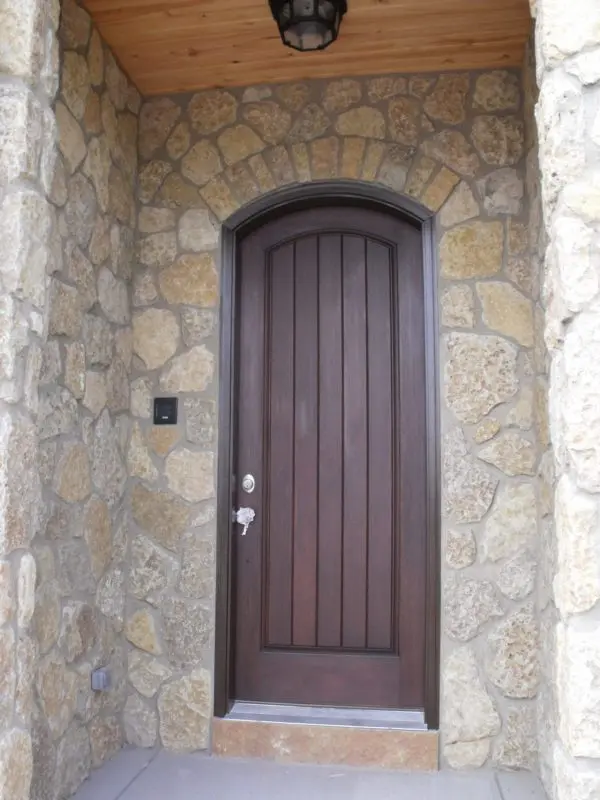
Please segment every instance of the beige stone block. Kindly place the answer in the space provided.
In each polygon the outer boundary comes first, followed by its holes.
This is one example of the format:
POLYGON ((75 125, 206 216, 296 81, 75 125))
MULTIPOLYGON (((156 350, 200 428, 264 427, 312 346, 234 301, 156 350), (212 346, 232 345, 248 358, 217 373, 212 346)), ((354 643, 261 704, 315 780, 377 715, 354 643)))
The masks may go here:
POLYGON ((111 562, 112 556, 112 533, 110 513, 108 507, 104 501, 97 497, 92 497, 87 504, 84 511, 83 526, 84 537, 89 549, 93 573, 97 580, 101 577, 111 562))
POLYGON ((6 561, 0 561, 0 625, 4 625, 12 619, 16 609, 13 586, 13 576, 10 562, 6 561))
POLYGON ((506 432, 501 434, 484 447, 478 454, 479 458, 493 465, 509 476, 524 475, 534 475, 537 458, 535 444, 516 433, 506 432))
POLYGON ((153 157, 156 151, 165 144, 170 133, 181 114, 181 109, 171 99, 164 97, 151 100, 143 104, 140 112, 139 125, 139 152, 142 159, 147 160, 153 157))
POLYGON ((242 203, 248 203, 260 194, 253 175, 244 162, 227 167, 225 171, 225 177, 231 187, 238 198, 242 203))
POLYGON ((183 307, 181 311, 182 336, 185 344, 189 347, 200 344, 208 337, 214 333, 216 328, 216 315, 213 310, 183 307))
POLYGON ((172 209, 204 207, 199 190, 187 182, 177 173, 171 173, 165 180, 155 201, 172 209))
POLYGON ((293 166, 286 147, 283 145, 279 145, 271 148, 265 152, 265 160, 275 181, 276 185, 281 186, 294 182, 295 178, 294 173, 293 166))
POLYGON ((370 181, 375 180, 384 155, 386 151, 386 145, 378 141, 373 141, 368 143, 363 164, 362 176, 363 180, 370 181))
POLYGON ((448 530, 446 535, 445 552, 445 559, 448 566, 454 569, 462 569, 469 566, 474 563, 477 555, 477 547, 473 531, 469 528, 457 528, 448 530))
POLYGON ((513 698, 529 698, 535 696, 538 687, 540 674, 539 667, 539 627, 533 612, 533 606, 529 603, 513 612, 493 629, 488 636, 485 664, 486 673, 489 679, 505 696, 513 698))
POLYGON ((520 104, 520 92, 518 75, 504 70, 497 70, 477 76, 473 101, 473 108, 487 112, 504 111, 516 111, 520 104))
POLYGON ((477 769, 483 766, 489 757, 491 740, 488 738, 478 740, 463 742, 457 742, 450 744, 446 744, 443 749, 443 754, 451 768, 456 770, 477 769))
POLYGON ((476 522, 482 519, 491 505, 498 481, 486 470, 481 468, 470 455, 463 430, 457 427, 444 436, 443 445, 443 509, 445 518, 454 518, 456 522, 476 522))
POLYGON ((195 144, 183 159, 181 167, 182 175, 197 186, 203 186, 212 178, 220 173, 223 169, 220 155, 216 148, 207 140, 201 140, 195 144))
POLYGON ((459 284, 451 286, 443 292, 440 302, 441 310, 441 324, 446 327, 455 328, 473 328, 475 323, 474 306, 474 298, 472 289, 468 286, 459 284))
POLYGON ((228 92, 220 90, 209 90, 194 95, 189 103, 187 111, 193 128, 198 134, 207 135, 214 133, 222 128, 235 122, 237 114, 237 102, 234 96, 228 92))
POLYGON ((430 179, 437 166, 433 160, 426 156, 420 156, 415 162, 409 174, 405 189, 406 193, 412 196, 419 197, 430 179))
POLYGON ((133 297, 132 299, 134 307, 144 307, 153 304, 159 297, 154 274, 150 269, 146 271, 135 274, 133 284, 133 297))
POLYGON ((89 495, 91 490, 89 457, 87 450, 83 444, 72 444, 64 447, 58 463, 54 486, 55 490, 59 496, 67 502, 74 503, 83 500, 89 495))
POLYGON ((345 111, 352 106, 356 105, 360 102, 362 94, 361 84, 357 81, 352 79, 343 79, 329 82, 325 87, 323 92, 322 103, 326 112, 331 113, 339 113, 345 111))
POLYGON ((29 793, 33 769, 33 758, 31 737, 28 732, 13 727, 9 732, 4 733, 0 739, 0 785, 3 789, 2 793, 6 800, 29 800, 29 793))
POLYGON ((422 203, 428 208, 434 211, 438 211, 446 201, 452 191, 460 179, 456 174, 445 167, 442 167, 423 193, 421 197, 422 203))
POLYGON ((150 203, 165 180, 165 179, 173 169, 172 165, 165 161, 157 160, 153 160, 140 169, 138 180, 138 194, 139 198, 142 203, 150 203))
POLYGON ((151 382, 145 378, 140 378, 132 382, 130 396, 130 405, 131 413, 134 417, 147 418, 151 418, 151 409, 153 392, 151 382))
POLYGON ((378 109, 367 106, 360 106, 360 107, 349 110, 339 115, 336 124, 336 129, 337 133, 343 136, 359 136, 364 138, 377 139, 384 139, 386 135, 386 124, 384 116, 378 109))
POLYGON ((134 314, 133 321, 133 352, 142 359, 148 369, 155 369, 161 366, 175 354, 179 343, 179 327, 173 312, 163 309, 151 309, 134 314))
POLYGON ((420 124, 420 104, 416 101, 409 98, 402 97, 398 97, 389 101, 388 108, 389 134, 392 140, 401 144, 409 146, 415 146, 418 144, 420 124))
POLYGON ((428 116, 445 124, 456 125, 464 121, 466 113, 465 107, 470 81, 468 73, 450 73, 439 76, 433 89, 426 98, 423 107, 428 116))
POLYGON ((106 375, 103 373, 88 371, 86 374, 85 387, 85 391, 83 399, 83 406, 89 410, 96 418, 104 408, 107 401, 106 375))
POLYGON ((126 579, 124 571, 121 567, 116 567, 107 572, 99 581, 96 593, 96 605, 99 611, 112 622, 114 629, 119 632, 123 630, 123 626, 125 609, 125 581, 126 579))
POLYGON ((147 437, 149 445, 156 454, 163 457, 168 453, 179 440, 180 436, 180 432, 178 428, 173 426, 153 426, 148 433, 147 437))
POLYGON ((205 390, 213 380, 215 368, 215 356, 205 345, 201 344, 192 348, 186 353, 173 359, 169 366, 162 373, 160 379, 160 387, 162 391, 173 392, 200 392, 205 390))
POLYGON ((170 490, 189 502, 196 503, 214 496, 214 461, 213 454, 209 452, 201 452, 184 449, 173 451, 167 458, 165 464, 165 473, 170 490))
POLYGON ((47 653, 55 644, 59 635, 61 616, 61 599, 59 587, 55 580, 42 581, 36 592, 35 607, 33 619, 33 629, 41 654, 47 653))
POLYGON ((189 522, 190 514, 189 508, 181 501, 169 493, 151 490, 136 484, 131 493, 131 504, 134 520, 142 528, 156 541, 165 548, 176 551, 182 536, 189 522))
POLYGON ((90 739, 91 751, 91 762, 93 767, 98 767, 118 753, 122 746, 123 733, 121 723, 117 717, 111 716, 112 717, 97 718, 93 720, 88 729, 90 739))
POLYGON ((213 179, 200 190, 200 194, 206 203, 219 220, 223 221, 237 210, 239 205, 225 181, 218 177, 213 179))
POLYGON ((230 165, 235 164, 249 157, 262 151, 266 147, 264 143, 251 128, 246 125, 239 124, 234 126, 227 128, 218 136, 217 142, 226 164, 230 165))
POLYGON ((112 426, 111 419, 107 409, 104 409, 95 427, 93 439, 91 446, 92 466, 92 480, 99 493, 107 502, 109 506, 113 506, 122 499, 127 477, 126 469, 121 456, 120 443, 118 439, 118 430, 112 426))
POLYGON ((136 647, 146 652, 159 656, 162 652, 162 648, 159 641, 154 618, 149 611, 143 609, 133 613, 127 620, 125 628, 125 633, 127 640, 136 647))
POLYGON ((533 309, 531 301, 507 283, 497 282, 479 282, 476 287, 478 295, 482 305, 482 315, 483 321, 489 328, 512 338, 525 347, 533 347, 533 309))
POLYGON ((62 623, 60 635, 59 647, 64 654, 67 663, 71 663, 85 655, 92 649, 96 641, 97 633, 97 619, 96 610, 90 605, 79 602, 74 602, 65 606, 62 613, 62 623))
POLYGON ((522 553, 505 562, 501 568, 498 575, 497 584, 502 594, 513 600, 522 600, 528 597, 534 591, 537 569, 537 563, 530 553, 522 553))
POLYGON ((524 135, 523 122, 515 116, 506 116, 484 115, 475 118, 472 126, 471 137, 474 145, 485 162, 492 165, 503 166, 517 164, 524 152, 524 135))
POLYGON ((467 279, 477 277, 490 277, 498 273, 502 266, 504 239, 502 222, 491 222, 476 221, 464 223, 451 229, 444 234, 440 243, 441 276, 450 279, 467 279))
POLYGON ((63 657, 55 651, 40 661, 37 679, 37 690, 41 708, 44 713, 54 740, 58 740, 66 731, 73 717, 76 708, 77 694, 75 690, 76 682, 76 676, 67 666, 63 657))
POLYGON ((191 136, 189 124, 186 122, 180 122, 175 128, 167 141, 166 147, 169 158, 175 161, 180 159, 189 150, 191 142, 191 136))
POLYGON ((497 434, 501 427, 499 420, 493 418, 489 418, 483 420, 477 427, 473 435, 475 443, 480 444, 490 440, 497 434))
MULTIPOLYGON (((365 139, 358 137, 346 137, 343 141, 343 146, 340 176, 344 178, 355 179, 360 178, 366 143, 365 139)), ((296 169, 300 180, 309 180, 311 176, 300 175, 297 164, 296 169)))
POLYGON ((293 124, 288 138, 290 142, 298 142, 302 141, 307 142, 324 135, 331 126, 331 121, 320 106, 314 103, 308 103, 302 110, 293 124))
POLYGON ((3 729, 5 729, 12 724, 17 680, 15 657, 15 635, 14 630, 10 627, 0 630, 0 723, 3 729))
POLYGON ((73 51, 66 51, 63 55, 63 60, 61 82, 61 93, 66 105, 76 119, 81 120, 85 111, 87 98, 90 87, 90 78, 86 58, 73 51))
POLYGON ((589 762, 582 762, 569 756, 564 750, 561 743, 553 741, 552 760, 555 771, 552 777, 557 788, 557 797, 561 800, 575 798, 579 800, 595 800, 600 792, 600 777, 595 765, 589 767, 589 762))
POLYGON ((135 422, 133 428, 129 445, 127 459, 130 476, 137 477, 147 481, 152 482, 156 480, 158 476, 158 472, 152 461, 150 454, 145 444, 139 424, 135 422))
POLYGON ((214 307, 218 304, 219 296, 218 278, 214 258, 209 252, 196 255, 183 255, 170 267, 160 272, 159 277, 159 284, 162 295, 169 304, 176 304, 197 305, 203 307, 214 307))
POLYGON ((407 79, 402 77, 398 78, 391 76, 384 76, 371 79, 368 84, 368 95, 370 102, 374 103, 394 97, 400 94, 407 94, 407 79))
POLYGON ((277 144, 285 139, 290 129, 291 123, 291 116, 289 112, 282 108, 275 102, 268 100, 251 103, 244 107, 243 112, 244 119, 256 130, 264 142, 271 144, 277 144))
POLYGON ((172 670, 157 659, 148 654, 135 650, 129 651, 128 664, 128 679, 132 686, 143 696, 147 698, 154 697, 163 683, 170 678, 172 674, 172 670))
POLYGON ((140 209, 138 216, 138 229, 140 233, 149 234, 164 232, 175 228, 175 216, 172 210, 166 208, 148 207, 144 207, 140 209))
POLYGON ((276 183, 271 173, 264 160, 263 156, 259 154, 252 157, 248 160, 248 163, 258 184, 259 188, 262 192, 267 192, 276 188, 276 183))
POLYGON ((165 686, 161 691, 158 702, 161 743, 166 749, 175 752, 188 752, 205 749, 208 745, 211 710, 211 676, 208 670, 198 668, 188 675, 165 686))
POLYGON ((214 223, 209 213, 206 209, 190 209, 184 213, 180 219, 178 229, 179 243, 182 248, 193 252, 202 252, 216 249, 219 241, 219 232, 218 228, 214 223))
POLYGON ((321 180, 332 179, 338 176, 339 142, 336 137, 314 139, 310 144, 311 162, 311 173, 314 180, 321 180))
POLYGON ((452 170, 465 177, 473 177, 478 170, 480 162, 477 153, 461 132, 450 130, 443 130, 423 142, 421 149, 424 154, 439 161, 452 170))
POLYGON ((87 97, 86 106, 82 122, 85 130, 88 134, 101 134, 103 127, 101 113, 100 97, 95 91, 91 90, 87 97))
POLYGON ((83 167, 84 174, 89 177, 95 188, 99 206, 102 212, 107 213, 109 206, 109 180, 111 165, 110 149, 106 137, 91 139, 88 150, 88 154, 83 167))
POLYGON ((59 147, 69 171, 73 173, 85 158, 87 150, 83 133, 78 123, 66 106, 62 102, 57 102, 55 111, 59 137, 59 147))
POLYGON ((442 669, 442 727, 445 746, 460 742, 475 742, 495 735, 500 731, 501 721, 492 698, 485 688, 479 672, 478 661, 473 649, 468 646, 462 646, 452 651, 444 663, 442 669), (470 713, 464 713, 467 708, 470 713))
POLYGON ((276 88, 276 95, 286 107, 294 111, 298 111, 304 107, 310 96, 310 90, 307 84, 301 83, 293 83, 289 84, 284 84, 276 88))
POLYGON ((503 615, 504 611, 494 586, 489 580, 477 580, 467 577, 452 575, 446 581, 444 587, 444 607, 445 631, 451 638, 461 641, 467 641, 473 638, 488 621, 495 617, 503 615))
POLYGON ((126 742, 135 747, 150 748, 155 746, 157 739, 158 715, 154 709, 136 693, 132 693, 127 698, 123 713, 123 720, 126 742))

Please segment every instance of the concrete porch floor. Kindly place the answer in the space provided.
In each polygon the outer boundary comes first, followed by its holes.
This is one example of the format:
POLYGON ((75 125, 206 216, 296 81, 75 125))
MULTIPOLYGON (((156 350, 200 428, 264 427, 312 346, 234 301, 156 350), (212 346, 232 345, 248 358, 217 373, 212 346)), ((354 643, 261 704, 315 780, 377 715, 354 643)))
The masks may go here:
POLYGON ((495 773, 490 771, 466 773, 444 771, 435 773, 408 773, 303 765, 285 765, 256 760, 235 760, 199 754, 177 756, 158 751, 126 749, 94 773, 82 786, 73 800, 200 800, 261 800, 265 798, 276 800, 374 800, 490 800, 545 800, 545 794, 536 777, 526 773, 495 773))

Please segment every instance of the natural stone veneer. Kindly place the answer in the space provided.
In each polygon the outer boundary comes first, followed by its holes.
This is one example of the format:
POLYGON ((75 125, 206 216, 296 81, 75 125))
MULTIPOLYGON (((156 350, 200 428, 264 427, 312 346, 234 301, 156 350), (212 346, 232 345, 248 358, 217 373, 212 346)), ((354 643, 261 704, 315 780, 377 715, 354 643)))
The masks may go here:
POLYGON ((520 73, 498 70, 483 73, 380 77, 206 91, 194 95, 149 99, 140 112, 137 258, 133 278, 133 361, 130 410, 136 421, 129 443, 128 460, 133 486, 127 637, 132 646, 125 728, 130 743, 187 750, 206 746, 211 708, 215 583, 215 483, 219 237, 220 223, 242 205, 281 186, 320 179, 343 178, 379 183, 417 199, 438 215, 442 383, 444 573, 443 578, 442 716, 443 758, 451 767, 479 767, 489 761, 505 767, 532 766, 537 755, 531 737, 539 675, 537 660, 538 627, 533 601, 538 556, 535 476, 538 463, 537 431, 547 427, 534 373, 543 368, 543 351, 535 333, 539 283, 531 253, 540 223, 530 219, 529 204, 537 199, 534 180, 527 187, 525 101, 520 73), (179 394, 179 424, 175 430, 151 426, 151 396, 162 393, 179 394))

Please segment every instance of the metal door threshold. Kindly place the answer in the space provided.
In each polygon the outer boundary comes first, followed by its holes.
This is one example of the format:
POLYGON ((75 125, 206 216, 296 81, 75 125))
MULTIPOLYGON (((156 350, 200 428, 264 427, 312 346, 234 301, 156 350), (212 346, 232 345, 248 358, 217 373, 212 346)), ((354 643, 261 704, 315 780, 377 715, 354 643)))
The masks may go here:
POLYGON ((334 726, 423 731, 427 730, 424 718, 424 712, 419 710, 395 710, 325 707, 279 704, 269 704, 256 702, 236 701, 226 718, 239 721, 243 720, 295 724, 334 726))

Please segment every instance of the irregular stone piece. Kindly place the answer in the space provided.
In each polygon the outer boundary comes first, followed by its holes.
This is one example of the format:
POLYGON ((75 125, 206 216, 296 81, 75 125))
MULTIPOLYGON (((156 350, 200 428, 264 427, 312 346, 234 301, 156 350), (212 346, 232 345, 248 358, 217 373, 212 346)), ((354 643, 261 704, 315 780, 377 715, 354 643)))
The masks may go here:
POLYGON ((125 634, 127 639, 136 647, 146 652, 156 655, 161 655, 162 649, 158 637, 154 618, 149 611, 143 609, 133 613, 128 619, 125 628, 125 634))
POLYGON ((479 674, 475 653, 471 647, 463 646, 453 651, 444 663, 442 671, 442 709, 445 744, 452 744, 458 742, 472 742, 494 736, 500 731, 501 721, 492 699, 486 690, 479 674))
POLYGON ((305 83, 296 83, 294 84, 284 84, 276 88, 277 96, 286 107, 294 111, 299 111, 307 102, 310 95, 310 89, 305 83))
POLYGON ((484 624, 496 616, 502 616, 504 612, 491 582, 451 576, 447 579, 444 590, 445 603, 444 608, 446 633, 453 638, 462 641, 467 641, 473 638, 484 624))
POLYGON ((148 441, 154 452, 163 457, 167 454, 178 441, 180 437, 180 432, 175 426, 154 426, 148 433, 148 441))
POLYGON ((89 181, 82 174, 78 173, 68 181, 68 198, 65 208, 65 220, 69 234, 80 247, 86 247, 90 240, 95 223, 97 206, 95 192, 89 181))
POLYGON ((90 725, 88 730, 90 738, 92 765, 94 767, 98 767, 113 756, 121 749, 122 743, 122 729, 119 720, 115 717, 110 717, 106 718, 96 718, 90 725))
POLYGON ((450 767, 457 770, 474 769, 478 769, 484 765, 489 755, 490 749, 490 739, 486 738, 480 740, 464 742, 459 742, 444 745, 443 753, 450 767))
POLYGON ((290 131, 289 138, 290 142, 310 141, 325 134, 331 124, 329 119, 320 106, 310 103, 304 107, 294 123, 290 131))
POLYGON ((182 216, 179 222, 179 242, 182 249, 197 252, 213 250, 217 247, 219 239, 219 230, 214 224, 210 215, 206 209, 192 209, 185 212, 182 216))
POLYGON ((222 179, 218 177, 213 179, 205 186, 200 191, 200 195, 208 206, 218 219, 222 221, 226 219, 237 210, 239 204, 230 189, 227 183, 222 179))
POLYGON ((129 681, 140 694, 147 698, 155 697, 162 683, 169 679, 172 674, 171 670, 155 658, 148 654, 135 650, 129 652, 128 667, 128 677, 129 681))
POLYGON ((479 166, 479 158, 471 145, 460 132, 451 130, 444 130, 423 142, 421 147, 424 154, 441 162, 447 167, 463 176, 470 177, 474 176, 479 166))
POLYGON ((172 209, 203 207, 204 205, 198 190, 193 186, 182 178, 178 173, 172 173, 167 177, 159 191, 158 196, 156 201, 172 209))
POLYGON ((177 568, 177 562, 162 551, 146 537, 138 536, 133 541, 131 545, 131 568, 129 582, 129 592, 139 599, 146 600, 154 605, 159 603, 162 590, 166 588, 170 574, 177 568))
POLYGON ((483 420, 478 426, 473 436, 474 440, 477 444, 482 444, 495 436, 500 429, 501 425, 498 419, 493 418, 489 418, 483 420))
POLYGON ((73 50, 86 47, 90 38, 91 20, 90 15, 74 0, 63 0, 61 7, 61 13, 59 33, 59 39, 64 48, 69 50, 73 50))
POLYGON ((99 611, 106 617, 112 620, 116 630, 121 631, 123 628, 123 624, 125 608, 125 576, 123 571, 119 566, 108 571, 99 582, 96 594, 96 605, 99 611))
POLYGON ((168 482, 169 488, 176 494, 191 502, 198 502, 212 497, 214 493, 214 475, 213 454, 208 452, 200 452, 183 449, 172 453, 166 458, 165 471, 168 482))
POLYGON ((535 492, 532 483, 521 483, 505 485, 499 492, 486 523, 481 543, 482 560, 497 561, 504 558, 510 558, 529 548, 534 547, 536 535, 536 511, 535 492))
POLYGON ((162 745, 172 752, 189 752, 206 748, 208 744, 211 696, 211 680, 210 671, 203 669, 196 669, 186 676, 167 685, 162 690, 157 703, 160 717, 160 733, 162 745))
POLYGON ((78 601, 67 606, 63 610, 59 645, 64 653, 67 663, 71 663, 80 658, 91 650, 95 644, 97 631, 96 624, 96 611, 89 605, 78 601))
POLYGON ((134 417, 146 418, 150 418, 151 414, 152 394, 152 386, 149 380, 145 378, 140 378, 132 382, 130 396, 130 406, 131 412, 134 417))
POLYGON ((82 316, 78 290, 53 278, 51 283, 50 296, 49 329, 49 335, 63 335, 73 338, 77 338, 81 328, 82 316))
POLYGON ((138 192, 139 198, 142 203, 148 203, 152 201, 156 193, 163 183, 167 175, 172 172, 173 166, 167 162, 159 160, 153 160, 144 166, 140 171, 138 179, 138 192))
POLYGON ((133 318, 133 350, 144 362, 148 369, 155 369, 163 364, 175 354, 179 341, 179 328, 175 317, 172 312, 165 309, 151 309, 135 314, 133 318))
POLYGON ((505 720, 502 735, 494 746, 493 755, 493 763, 504 769, 523 769, 532 770, 536 767, 538 755, 535 704, 509 707, 505 720))
POLYGON ((84 57, 73 51, 68 50, 63 53, 63 60, 61 80, 61 92, 67 106, 78 120, 82 119, 90 86, 90 81, 87 63, 84 57))
POLYGON ((89 737, 87 729, 74 722, 69 728, 66 734, 58 746, 57 753, 57 768, 56 783, 61 797, 70 797, 87 777, 91 767, 91 754, 89 737))
POLYGON ((100 578, 110 564, 112 556, 112 534, 110 513, 107 504, 98 497, 91 497, 85 508, 83 526, 84 536, 90 552, 92 568, 96 579, 100 578))
POLYGON ((524 134, 522 121, 513 116, 499 116, 488 115, 476 117, 473 123, 471 136, 473 143, 485 162, 492 165, 503 166, 516 164, 523 155, 524 147, 524 134))
POLYGON ((3 792, 7 800, 28 800, 32 776, 33 764, 32 741, 29 733, 17 728, 12 728, 0 737, 0 750, 2 754, 0 761, 0 784, 3 788, 3 792))
POLYGON ((127 473, 121 457, 116 430, 112 427, 108 410, 104 409, 96 425, 92 447, 92 480, 100 494, 110 506, 114 506, 118 500, 122 497, 127 478, 127 473))
POLYGON ((199 345, 192 348, 186 353, 173 359, 171 363, 161 375, 160 380, 160 387, 162 391, 179 393, 180 392, 200 392, 205 390, 211 382, 214 376, 215 358, 205 345, 199 345))
POLYGON ((384 139, 386 132, 386 124, 383 114, 377 109, 367 106, 362 106, 342 113, 338 118, 336 124, 336 130, 340 135, 347 136, 357 136, 374 139, 384 139))
POLYGON ((90 366, 106 366, 110 365, 112 359, 113 345, 113 337, 110 325, 103 318, 90 314, 84 316, 83 325, 83 339, 86 352, 87 361, 90 366))
POLYGON ((68 728, 75 710, 77 695, 75 690, 76 682, 75 674, 67 668, 64 659, 56 651, 40 661, 37 679, 37 691, 41 706, 54 739, 60 738, 68 728))
POLYGON ((78 297, 80 308, 86 311, 92 307, 97 300, 96 281, 93 266, 78 247, 66 247, 68 277, 77 285, 78 291, 78 297))
POLYGON ((478 277, 490 277, 500 272, 502 265, 504 238, 502 222, 491 222, 475 221, 461 224, 444 233, 440 243, 441 276, 450 279, 466 279, 478 277))
POLYGON ((155 284, 153 272, 149 270, 143 272, 137 273, 134 278, 133 291, 133 303, 134 307, 142 307, 152 305, 158 298, 158 292, 155 284))
POLYGON ((123 712, 123 724, 127 743, 135 747, 150 748, 155 746, 157 738, 158 715, 137 693, 132 693, 127 698, 123 712))
POLYGON ((392 140, 408 146, 416 146, 418 143, 420 124, 420 104, 416 101, 409 98, 398 97, 389 101, 388 107, 389 129, 389 133, 392 140))
POLYGON ((509 284, 502 282, 481 282, 476 285, 478 295, 482 305, 482 317, 485 324, 491 329, 513 338, 520 344, 526 347, 532 347, 534 342, 533 319, 533 309, 531 301, 509 284))
POLYGON ((65 445, 59 460, 55 479, 54 488, 58 495, 67 502, 73 503, 83 500, 89 495, 91 490, 89 461, 86 447, 82 444, 65 445))
POLYGON ((444 436, 443 461, 444 495, 444 514, 448 517, 453 516, 457 522, 476 522, 482 519, 492 503, 497 482, 488 471, 480 469, 470 456, 463 431, 459 427, 444 436))
POLYGON ((131 505, 134 518, 139 525, 162 546, 173 551, 177 550, 179 542, 189 522, 190 511, 183 502, 169 493, 149 490, 138 484, 132 489, 131 498, 131 505))
POLYGON ((506 596, 514 600, 523 600, 531 594, 534 588, 537 568, 537 565, 530 553, 522 553, 507 561, 502 567, 497 579, 497 585, 501 592, 506 596))
POLYGON ((215 581, 214 577, 215 555, 215 549, 213 541, 207 538, 193 537, 186 542, 183 552, 182 563, 177 586, 178 591, 185 596, 208 601, 214 596, 215 581))
POLYGON ((502 111, 514 111, 518 109, 520 101, 519 81, 517 75, 503 70, 497 70, 477 76, 473 101, 473 108, 489 112, 502 111))
POLYGON ((165 643, 169 653, 170 663, 185 669, 202 664, 206 659, 207 649, 210 645, 212 633, 211 611, 213 599, 209 597, 202 601, 193 601, 170 596, 164 600, 162 610, 163 614, 165 643))
POLYGON ((216 324, 216 320, 215 313, 211 310, 192 308, 181 308, 181 320, 182 334, 184 342, 188 347, 199 344, 214 332, 216 324))
POLYGON ((524 190, 523 180, 518 175, 515 169, 506 167, 488 174, 477 182, 478 191, 483 201, 484 208, 491 217, 503 214, 516 215, 520 213, 524 190))
POLYGON ((60 102, 57 102, 55 111, 59 137, 59 147, 70 173, 73 173, 85 158, 87 150, 83 133, 79 124, 64 104, 60 102))
POLYGON ((263 142, 251 128, 245 125, 239 124, 226 129, 219 135, 217 141, 226 163, 230 165, 235 164, 263 150, 265 146, 263 142))
POLYGON ((438 211, 446 201, 448 197, 459 180, 458 176, 453 172, 443 166, 422 194, 421 200, 424 205, 431 210, 438 211))
POLYGON ((475 325, 474 308, 474 301, 472 289, 468 286, 464 285, 454 285, 444 291, 440 301, 441 307, 441 322, 443 326, 449 327, 471 328, 475 325))
POLYGON ((186 434, 188 441, 197 444, 202 444, 206 445, 214 442, 216 430, 216 402, 194 398, 186 398, 184 402, 186 414, 186 434))
POLYGON ((138 422, 134 423, 129 446, 127 459, 130 476, 137 477, 150 482, 156 480, 158 476, 158 472, 152 461, 151 457, 146 446, 138 422))
POLYGON ((510 400, 518 391, 517 364, 517 349, 501 337, 461 333, 453 333, 444 335, 444 342, 448 351, 448 360, 446 364, 444 388, 446 403, 461 422, 476 423, 500 403, 510 400))
POLYGON ((164 97, 149 101, 143 104, 139 119, 139 152, 142 159, 147 160, 151 158, 158 149, 163 146, 181 113, 181 109, 169 98, 164 97))
POLYGON ((217 305, 219 298, 218 278, 213 256, 207 252, 197 255, 183 255, 170 267, 160 272, 159 277, 159 283, 162 294, 168 303, 173 305, 180 304, 196 305, 204 307, 213 307, 217 305))
POLYGON ((496 626, 487 638, 486 671, 488 678, 505 696, 515 698, 526 698, 535 696, 539 681, 539 629, 530 603, 514 612, 496 626))
POLYGON ((511 476, 520 475, 535 475, 536 452, 534 444, 516 433, 505 432, 493 440, 478 453, 478 457, 488 463, 492 464, 506 474, 511 476))
POLYGON ((384 76, 376 78, 370 80, 368 86, 368 96, 370 101, 374 103, 394 97, 397 95, 407 93, 407 81, 404 77, 397 78, 390 76, 384 76))
POLYGON ((98 299, 101 307, 108 320, 120 325, 125 325, 129 320, 129 298, 126 284, 122 281, 114 277, 113 273, 104 267, 99 270, 97 283, 98 299))
POLYGON ((50 386, 45 390, 40 399, 38 427, 40 439, 47 439, 63 433, 69 433, 75 425, 77 420, 77 405, 72 395, 67 390, 57 386, 50 386))
POLYGON ((212 178, 222 171, 222 164, 220 155, 214 146, 206 140, 201 140, 192 147, 182 161, 182 175, 197 186, 203 186, 212 178))
POLYGON ((426 97, 423 108, 430 118, 452 125, 457 125, 464 121, 466 100, 469 89, 469 73, 451 73, 440 75, 432 92, 426 97))
POLYGON ((277 103, 267 100, 268 101, 250 103, 244 108, 243 113, 244 117, 256 130, 263 140, 270 144, 277 144, 283 140, 289 131, 291 124, 291 116, 289 112, 281 108, 277 103))
POLYGON ((474 563, 477 553, 477 548, 474 536, 472 530, 468 528, 460 528, 456 529, 450 529, 447 533, 446 538, 445 555, 447 564, 454 569, 462 569, 474 563))
POLYGON ((170 230, 175 227, 175 216, 172 210, 166 208, 148 207, 142 207, 139 212, 138 217, 138 229, 140 233, 158 233, 170 230))
POLYGON ((88 371, 86 374, 85 391, 83 399, 83 404, 96 418, 107 404, 107 396, 106 377, 105 373, 101 373, 88 371))
POLYGON ((202 135, 207 135, 215 132, 226 126, 235 122, 237 114, 237 103, 233 95, 228 92, 220 90, 208 90, 193 96, 188 106, 188 113, 192 126, 196 132, 202 135))
POLYGON ((191 139, 190 128, 187 122, 181 122, 174 129, 167 142, 167 153, 172 160, 179 160, 189 150, 191 139))
MULTIPOLYGON (((104 57, 102 41, 97 30, 93 28, 88 50, 88 67, 91 84, 96 87, 101 85, 104 79, 104 57)), ((71 0, 74 6, 76 4, 71 0)))
POLYGON ((140 240, 138 244, 138 255, 141 263, 146 266, 151 267, 162 267, 166 266, 172 262, 176 256, 177 250, 177 244, 176 237, 174 232, 163 232, 150 235, 140 240))

